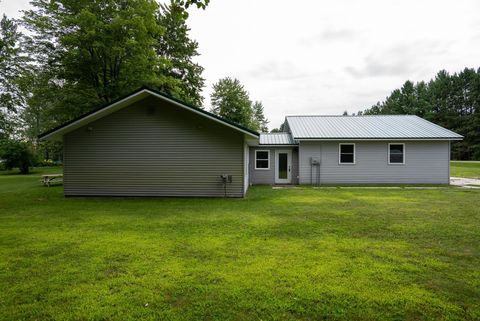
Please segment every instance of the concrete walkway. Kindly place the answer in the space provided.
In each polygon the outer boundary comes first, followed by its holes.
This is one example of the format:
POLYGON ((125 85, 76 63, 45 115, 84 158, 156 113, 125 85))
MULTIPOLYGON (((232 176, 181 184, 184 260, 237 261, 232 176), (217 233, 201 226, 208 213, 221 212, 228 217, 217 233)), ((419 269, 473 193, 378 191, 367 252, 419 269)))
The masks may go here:
POLYGON ((451 177, 450 180, 450 184, 456 186, 467 188, 469 188, 480 189, 480 179, 465 178, 457 177, 451 177))

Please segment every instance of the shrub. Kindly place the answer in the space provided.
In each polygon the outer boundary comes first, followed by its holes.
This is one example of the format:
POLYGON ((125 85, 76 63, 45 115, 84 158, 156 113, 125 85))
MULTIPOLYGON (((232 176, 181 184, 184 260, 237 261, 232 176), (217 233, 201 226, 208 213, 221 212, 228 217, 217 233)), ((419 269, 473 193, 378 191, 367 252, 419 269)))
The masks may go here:
POLYGON ((0 142, 0 159, 2 159, 2 164, 5 169, 12 169, 18 167, 21 174, 29 174, 29 167, 33 165, 34 161, 34 156, 28 143, 19 141, 11 140, 4 140, 0 142))

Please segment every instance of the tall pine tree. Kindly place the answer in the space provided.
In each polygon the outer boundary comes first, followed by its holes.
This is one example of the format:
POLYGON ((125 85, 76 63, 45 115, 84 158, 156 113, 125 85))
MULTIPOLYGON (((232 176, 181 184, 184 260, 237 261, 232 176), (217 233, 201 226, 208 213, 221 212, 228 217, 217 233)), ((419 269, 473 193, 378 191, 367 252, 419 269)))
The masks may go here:
POLYGON ((427 83, 423 82, 415 83, 408 81, 399 89, 394 90, 383 102, 379 102, 363 112, 363 114, 408 114, 417 115, 463 135, 465 140, 452 144, 452 156, 456 159, 475 159, 480 160, 480 70, 466 68, 462 72, 451 74, 445 71, 438 72, 435 78, 427 83))

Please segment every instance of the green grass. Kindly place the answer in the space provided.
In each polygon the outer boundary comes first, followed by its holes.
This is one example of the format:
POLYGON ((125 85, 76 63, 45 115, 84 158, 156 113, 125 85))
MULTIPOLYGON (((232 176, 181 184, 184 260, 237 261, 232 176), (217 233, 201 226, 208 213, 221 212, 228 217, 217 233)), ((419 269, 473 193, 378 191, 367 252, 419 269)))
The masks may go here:
POLYGON ((22 176, 3 173, 0 178, 0 320, 480 320, 480 190, 450 188, 418 190, 406 189, 321 189, 306 188, 274 190, 268 187, 252 187, 247 199, 181 199, 63 198, 61 186, 47 188, 39 185, 39 171, 33 175, 22 176))
POLYGON ((451 164, 451 176, 456 177, 475 178, 480 179, 480 161, 452 161, 451 164))

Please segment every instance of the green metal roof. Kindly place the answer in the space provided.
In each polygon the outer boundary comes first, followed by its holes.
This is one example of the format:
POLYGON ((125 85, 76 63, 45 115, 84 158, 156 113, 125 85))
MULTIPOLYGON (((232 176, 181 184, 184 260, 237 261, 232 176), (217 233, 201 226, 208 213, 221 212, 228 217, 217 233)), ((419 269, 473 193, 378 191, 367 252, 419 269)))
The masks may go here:
POLYGON ((463 136, 426 120, 417 116, 409 115, 383 115, 361 116, 326 116, 306 115, 304 116, 287 116, 286 120, 293 137, 295 140, 304 139, 429 139, 462 140, 463 136))
POLYGON ((279 133, 260 133, 260 137, 259 144, 262 145, 298 145, 292 137, 290 133, 281 132, 279 133))

